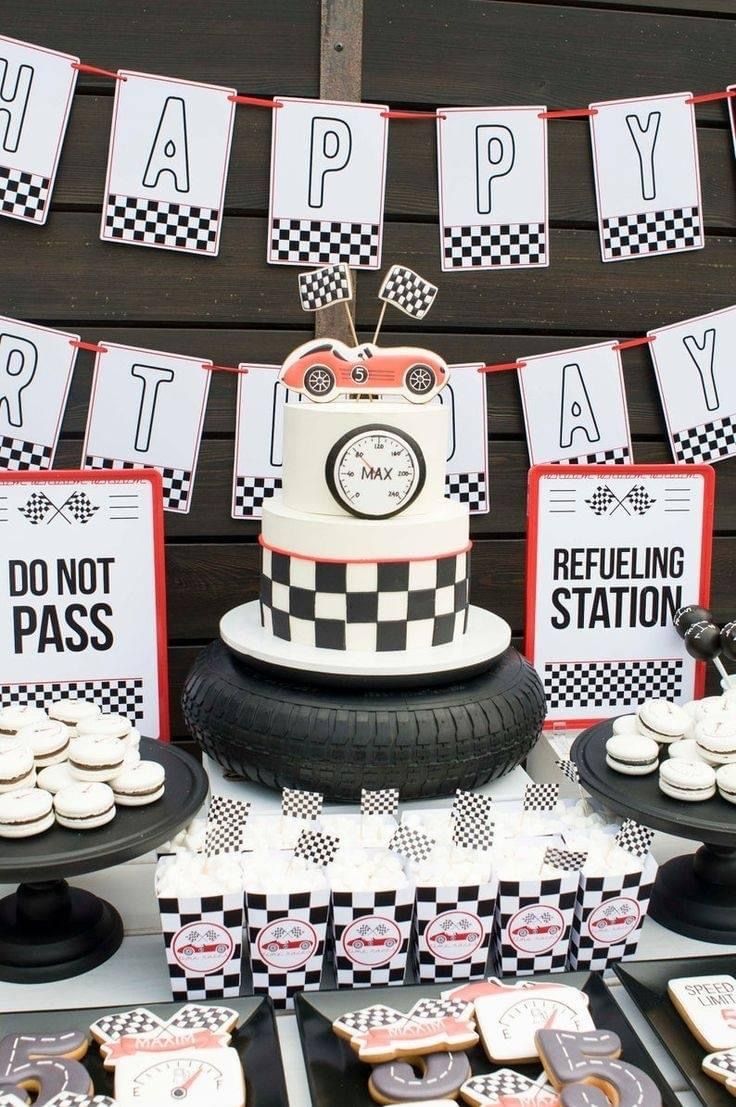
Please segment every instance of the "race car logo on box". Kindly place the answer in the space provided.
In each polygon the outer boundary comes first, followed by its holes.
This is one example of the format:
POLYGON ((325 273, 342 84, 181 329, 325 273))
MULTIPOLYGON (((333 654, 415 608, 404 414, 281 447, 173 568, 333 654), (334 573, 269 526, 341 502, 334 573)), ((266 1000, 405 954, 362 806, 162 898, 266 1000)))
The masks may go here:
POLYGON ((598 944, 609 945, 623 941, 638 925, 641 915, 641 906, 636 900, 626 897, 622 897, 603 902, 592 911, 587 922, 588 935, 598 944))
POLYGON ((394 956, 402 942, 401 930, 393 920, 382 916, 364 916, 357 919, 345 928, 340 941, 344 955, 356 964, 377 967, 388 963, 394 956))
POLYGON ((298 969, 314 955, 318 943, 316 931, 310 924, 302 920, 287 917, 273 921, 259 931, 256 941, 258 955, 266 965, 278 969, 298 969))
POLYGON ((520 909, 512 918, 508 926, 509 941, 518 951, 535 954, 547 952, 557 944, 565 928, 565 922, 560 910, 544 903, 520 909))
POLYGON ((233 938, 225 927, 207 920, 186 925, 177 932, 171 942, 171 948, 175 959, 179 965, 189 972, 205 975, 218 971, 228 962, 233 952, 233 938))
POLYGON ((453 962, 468 959, 481 944, 483 937, 483 926, 480 919, 474 914, 461 910, 454 910, 441 913, 431 920, 426 929, 424 935, 428 948, 437 959, 453 962))

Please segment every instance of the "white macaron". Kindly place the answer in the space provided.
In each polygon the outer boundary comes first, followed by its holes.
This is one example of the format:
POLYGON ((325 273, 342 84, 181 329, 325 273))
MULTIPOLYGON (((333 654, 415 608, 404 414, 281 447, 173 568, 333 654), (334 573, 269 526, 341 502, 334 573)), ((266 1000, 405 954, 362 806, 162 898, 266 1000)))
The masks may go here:
POLYGON ((0 751, 0 793, 33 787, 36 778, 33 751, 26 745, 16 740, 11 743, 4 743, 0 751))
POLYGON ((54 794, 63 788, 79 782, 71 773, 67 761, 56 764, 50 765, 38 771, 37 782, 38 787, 54 794))
POLYGON ((69 767, 73 776, 82 781, 104 782, 110 780, 121 771, 127 750, 125 744, 116 738, 100 736, 80 736, 70 741, 69 767))
POLYGON ((613 735, 633 735, 642 733, 639 728, 637 714, 630 714, 621 716, 613 720, 612 729, 613 735))
POLYGON ((61 825, 71 829, 91 829, 105 825, 115 817, 116 810, 112 790, 107 784, 99 782, 83 783, 79 782, 57 792, 53 799, 57 822, 61 825))
POLYGON ((697 802, 710 799, 716 793, 716 779, 715 770, 707 764, 689 761, 679 758, 665 760, 659 764, 659 788, 665 794, 675 799, 690 802, 697 802))
POLYGON ((726 764, 717 769, 716 774, 716 780, 718 791, 723 799, 732 804, 736 804, 736 764, 726 764))
POLYGON ((39 834, 49 829, 54 824, 53 799, 50 793, 39 788, 26 788, 0 794, 0 837, 11 838, 24 838, 39 834))
POLYGON ((677 742, 670 744, 667 748, 667 753, 670 758, 678 758, 690 761, 703 762, 703 759, 698 752, 697 743, 694 738, 685 738, 677 742))
POLYGON ((661 744, 668 744, 681 740, 691 718, 682 708, 667 700, 658 699, 646 701, 640 708, 638 714, 638 722, 641 732, 661 744))
POLYGON ((613 770, 625 775, 645 775, 655 771, 658 765, 659 755, 659 746, 654 740, 639 734, 614 734, 606 743, 606 764, 613 770))
POLYGON ((63 762, 67 759, 69 748, 69 731, 61 722, 49 719, 24 727, 17 732, 16 738, 32 750, 37 769, 63 762))
POLYGON ((81 719, 77 724, 77 733, 78 737, 87 736, 102 736, 120 739, 126 738, 132 728, 126 717, 118 714, 108 713, 81 719))
POLYGON ((0 709, 0 737, 14 735, 23 727, 46 720, 47 716, 45 711, 34 706, 24 706, 12 705, 0 709))
POLYGON ((736 761, 736 719, 731 719, 721 716, 706 716, 698 725, 696 732, 696 739, 698 751, 703 760, 712 765, 726 764, 736 761))
POLYGON ((80 721, 100 716, 100 708, 95 704, 89 701, 69 697, 71 698, 62 698, 53 702, 48 709, 49 718, 56 720, 66 726, 71 736, 75 735, 77 726, 80 721))
POLYGON ((111 781, 111 785, 116 803, 122 806, 140 806, 150 804, 161 798, 164 794, 165 776, 165 771, 163 766, 156 762, 143 760, 133 767, 126 769, 111 781))

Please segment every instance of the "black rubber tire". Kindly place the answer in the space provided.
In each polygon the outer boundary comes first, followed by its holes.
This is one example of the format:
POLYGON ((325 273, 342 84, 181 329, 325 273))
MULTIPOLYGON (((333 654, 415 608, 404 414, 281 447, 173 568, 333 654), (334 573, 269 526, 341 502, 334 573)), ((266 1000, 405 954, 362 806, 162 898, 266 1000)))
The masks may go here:
POLYGON ((545 713, 543 690, 535 670, 511 647, 484 672, 458 683, 422 689, 394 690, 316 687, 303 682, 272 678, 250 668, 217 640, 201 651, 186 680, 182 702, 184 717, 195 742, 228 771, 275 789, 288 787, 319 791, 332 801, 357 801, 361 789, 398 788, 404 800, 453 794, 456 788, 471 789, 508 773, 523 760, 538 738, 545 713))

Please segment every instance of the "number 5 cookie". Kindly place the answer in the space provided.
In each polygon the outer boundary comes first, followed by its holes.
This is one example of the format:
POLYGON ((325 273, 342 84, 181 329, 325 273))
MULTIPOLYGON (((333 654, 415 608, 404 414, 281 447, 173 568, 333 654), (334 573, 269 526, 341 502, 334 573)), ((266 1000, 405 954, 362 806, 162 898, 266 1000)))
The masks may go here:
POLYGON ((0 1094, 14 1094, 25 1104, 28 1100, 26 1092, 33 1094, 36 1107, 45 1107, 59 1094, 90 1096, 94 1092, 89 1074, 78 1060, 86 1054, 88 1046, 88 1034, 75 1030, 53 1035, 8 1035, 0 1039, 0 1094))
POLYGON ((543 1029, 536 1032, 536 1044, 539 1056, 551 1082, 561 1092, 560 1099, 561 1107, 609 1107, 662 1107, 662 1100, 658 1089, 649 1076, 636 1067, 620 1061, 621 1043, 617 1035, 606 1030, 596 1030, 589 1033, 577 1033, 543 1029))

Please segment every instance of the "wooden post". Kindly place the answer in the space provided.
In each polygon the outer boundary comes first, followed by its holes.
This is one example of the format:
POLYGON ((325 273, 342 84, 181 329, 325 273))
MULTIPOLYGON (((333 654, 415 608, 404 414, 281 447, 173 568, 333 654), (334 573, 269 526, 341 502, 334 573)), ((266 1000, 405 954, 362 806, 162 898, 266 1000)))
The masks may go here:
MULTIPOLYGON (((320 98, 324 99, 360 101, 362 96, 362 56, 363 0, 321 0, 320 98)), ((315 312, 315 335, 339 338, 351 345, 353 340, 343 303, 315 312)), ((354 298, 350 310, 354 319, 357 294, 357 275, 353 271, 354 298)))

